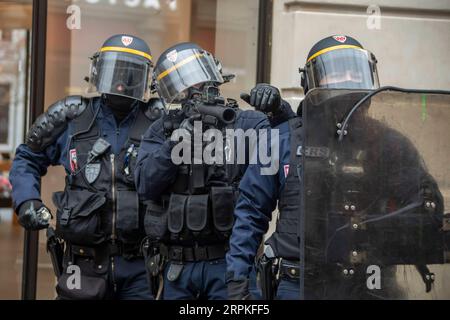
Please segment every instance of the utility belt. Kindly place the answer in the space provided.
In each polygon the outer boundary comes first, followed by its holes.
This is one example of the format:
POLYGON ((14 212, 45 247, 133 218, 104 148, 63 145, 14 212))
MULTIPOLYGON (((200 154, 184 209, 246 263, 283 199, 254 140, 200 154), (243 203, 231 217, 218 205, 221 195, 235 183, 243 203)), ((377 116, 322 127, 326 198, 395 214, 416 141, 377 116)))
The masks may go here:
POLYGON ((69 245, 72 255, 75 255, 88 258, 95 258, 99 256, 110 257, 119 256, 123 256, 126 258, 144 257, 140 251, 138 246, 134 244, 133 245, 129 245, 121 243, 115 243, 107 242, 101 245, 94 247, 90 247, 75 245, 69 245))
MULTIPOLYGON (((356 265, 347 268, 337 264, 332 264, 324 266, 309 267, 304 270, 301 269, 299 261, 292 261, 281 258, 272 257, 268 258, 265 253, 258 261, 258 270, 260 274, 261 289, 264 300, 273 300, 276 295, 277 289, 281 280, 286 280, 296 282, 300 285, 300 277, 306 277, 309 289, 321 291, 324 287, 328 286, 328 290, 327 294, 336 294, 329 297, 334 298, 352 297, 354 298, 361 297, 365 294, 367 277, 367 265, 356 265)), ((420 275, 425 285, 425 291, 428 293, 433 289, 435 280, 435 274, 431 272, 426 265, 414 265, 420 275)), ((394 278, 395 269, 387 269, 383 272, 390 272, 393 274, 387 278, 394 278)), ((387 291, 397 288, 388 283, 384 285, 390 287, 387 291)), ((321 296, 323 292, 318 295, 321 296)))
POLYGON ((265 252, 258 261, 258 270, 260 277, 260 284, 263 300, 274 300, 280 280, 285 280, 299 282, 302 273, 299 261, 294 261, 276 257, 270 246, 266 246, 265 252))
POLYGON ((164 257, 169 261, 182 262, 192 262, 209 261, 216 260, 224 258, 228 249, 227 245, 223 244, 207 246, 196 246, 192 247, 178 246, 167 246, 161 243, 160 248, 160 254, 164 257))
POLYGON ((228 249, 228 244, 223 244, 204 246, 186 246, 168 245, 158 242, 152 241, 151 237, 146 237, 141 244, 141 250, 144 256, 147 274, 148 282, 155 299, 159 300, 162 294, 165 279, 164 274, 166 266, 170 266, 167 272, 167 280, 173 282, 177 280, 182 273, 185 263, 216 260, 224 258, 228 249))
POLYGON ((298 261, 292 261, 281 259, 278 265, 279 270, 278 277, 280 279, 286 279, 297 280, 295 281, 300 280, 301 271, 300 266, 300 262, 298 261))
POLYGON ((135 244, 131 245, 120 243, 116 243, 106 242, 100 245, 93 247, 74 245, 63 241, 56 237, 54 229, 50 227, 47 231, 47 252, 49 253, 55 274, 58 279, 62 275, 65 265, 76 263, 78 257, 92 260, 99 265, 105 264, 109 259, 111 257, 118 256, 122 256, 126 259, 130 259, 140 257, 144 257, 139 247, 135 244))

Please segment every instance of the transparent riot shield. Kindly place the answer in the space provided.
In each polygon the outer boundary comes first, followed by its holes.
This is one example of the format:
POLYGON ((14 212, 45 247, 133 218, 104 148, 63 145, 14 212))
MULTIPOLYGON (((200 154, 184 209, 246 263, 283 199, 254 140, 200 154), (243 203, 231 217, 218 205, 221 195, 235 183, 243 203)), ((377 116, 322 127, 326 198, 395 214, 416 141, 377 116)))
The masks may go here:
POLYGON ((427 94, 419 93, 379 92, 351 113, 354 106, 369 93, 365 91, 331 90, 312 90, 303 101, 303 145, 299 153, 302 157, 303 171, 301 182, 303 186, 302 207, 300 214, 300 260, 304 271, 300 281, 302 297, 309 299, 450 299, 450 265, 447 265, 449 220, 445 213, 450 211, 450 94, 427 94))

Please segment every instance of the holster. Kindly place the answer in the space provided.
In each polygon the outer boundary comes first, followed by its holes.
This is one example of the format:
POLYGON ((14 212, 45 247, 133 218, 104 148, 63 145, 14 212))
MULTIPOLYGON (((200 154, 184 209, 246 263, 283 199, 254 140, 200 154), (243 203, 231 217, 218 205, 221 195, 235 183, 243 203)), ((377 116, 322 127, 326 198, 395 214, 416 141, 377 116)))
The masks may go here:
POLYGON ((59 279, 63 272, 64 245, 56 236, 55 231, 52 227, 49 227, 46 232, 47 238, 47 251, 50 256, 55 276, 59 279))
POLYGON ((276 280, 274 274, 274 260, 276 260, 272 258, 268 258, 264 253, 259 260, 258 266, 258 270, 260 274, 260 281, 262 296, 263 300, 274 300, 276 292, 276 280))
POLYGON ((159 298, 159 293, 163 285, 162 281, 163 277, 161 275, 165 267, 166 262, 164 257, 159 253, 159 246, 157 243, 150 241, 149 236, 142 241, 141 250, 145 260, 146 271, 147 273, 147 278, 151 292, 155 299, 158 300, 159 298))
POLYGON ((429 267, 428 269, 427 265, 415 265, 416 268, 422 278, 423 282, 424 282, 425 286, 426 293, 429 293, 433 288, 434 283, 435 279, 435 274, 430 272, 429 267))

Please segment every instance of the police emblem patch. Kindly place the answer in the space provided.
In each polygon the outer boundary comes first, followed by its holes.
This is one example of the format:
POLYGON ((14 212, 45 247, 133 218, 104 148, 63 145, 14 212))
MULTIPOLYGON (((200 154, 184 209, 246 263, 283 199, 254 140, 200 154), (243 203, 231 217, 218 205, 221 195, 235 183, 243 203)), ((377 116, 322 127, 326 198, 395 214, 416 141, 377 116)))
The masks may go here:
POLYGON ((347 38, 346 36, 333 36, 334 39, 339 42, 344 43, 346 42, 347 38))
POLYGON ((99 163, 90 163, 92 164, 88 164, 85 169, 85 176, 89 184, 91 184, 95 182, 99 176, 101 169, 101 164, 99 163))
POLYGON ((132 37, 126 36, 122 36, 122 40, 121 38, 123 44, 128 47, 132 43, 134 39, 132 37))
POLYGON ((177 50, 172 50, 174 51, 170 51, 166 56, 168 60, 174 63, 176 62, 178 57, 178 53, 177 50))

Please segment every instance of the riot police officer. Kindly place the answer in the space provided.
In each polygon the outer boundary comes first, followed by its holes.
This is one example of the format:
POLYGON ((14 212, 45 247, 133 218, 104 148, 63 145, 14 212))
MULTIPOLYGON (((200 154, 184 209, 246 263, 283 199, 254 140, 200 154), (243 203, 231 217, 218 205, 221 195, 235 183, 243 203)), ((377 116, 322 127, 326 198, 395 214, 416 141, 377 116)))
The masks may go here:
MULTIPOLYGON (((319 239, 329 236, 333 239, 337 235, 322 235, 317 233, 328 228, 339 219, 346 219, 342 216, 334 217, 335 221, 327 221, 320 212, 326 212, 326 196, 340 194, 336 198, 342 197, 341 201, 356 196, 362 197, 362 190, 357 191, 353 188, 370 188, 381 174, 384 168, 366 160, 360 165, 347 164, 348 170, 363 170, 364 174, 372 173, 364 187, 362 181, 352 182, 352 186, 344 185, 335 186, 319 171, 308 175, 311 198, 316 199, 317 208, 322 205, 321 209, 313 212, 319 216, 310 218, 316 225, 301 225, 300 217, 306 213, 302 213, 302 180, 304 176, 301 159, 306 155, 320 159, 323 154, 303 149, 303 135, 302 118, 298 117, 280 125, 280 171, 274 176, 259 174, 261 165, 250 165, 240 184, 240 196, 236 206, 235 215, 236 219, 230 241, 230 250, 227 254, 228 291, 230 299, 245 299, 249 297, 248 283, 249 269, 253 264, 259 245, 268 229, 268 225, 277 204, 280 212, 275 233, 266 242, 266 260, 276 261, 277 265, 269 267, 277 270, 276 285, 272 279, 265 281, 267 286, 277 287, 276 299, 299 299, 303 287, 302 298, 368 298, 365 280, 358 282, 358 288, 341 286, 341 275, 352 275, 356 270, 343 269, 335 278, 337 268, 328 270, 328 278, 321 278, 322 274, 317 275, 314 268, 301 268, 301 257, 305 257, 305 252, 299 248, 309 249, 308 263, 316 258, 324 263, 320 258, 326 255, 327 250, 338 252, 340 244, 347 245, 348 239, 344 239, 342 244, 335 240, 316 248, 310 243, 300 243, 305 234, 320 243, 319 239), (305 278, 315 278, 315 282, 305 283, 305 278), (244 233, 248 236, 244 242, 240 235, 244 233), (354 190, 352 195, 346 193, 354 190)), ((308 55, 306 66, 302 71, 302 85, 306 93, 316 88, 338 89, 355 90, 373 90, 379 87, 375 56, 365 49, 358 41, 348 36, 330 36, 315 44, 308 55)), ((365 120, 358 136, 358 146, 352 145, 353 150, 342 149, 338 151, 354 155, 360 162, 369 156, 362 157, 364 150, 372 148, 370 153, 374 158, 379 150, 383 150, 383 156, 395 158, 392 162, 399 164, 391 166, 398 169, 387 172, 384 176, 397 177, 402 183, 385 187, 380 193, 386 196, 365 205, 369 206, 396 198, 397 203, 408 203, 407 194, 403 189, 415 184, 413 179, 419 175, 430 187, 432 191, 430 195, 437 207, 436 212, 442 211, 442 198, 433 179, 426 171, 417 152, 408 140, 392 130, 382 127, 381 123, 365 120), (400 168, 407 158, 410 171, 400 168), (373 130, 369 131, 364 125, 368 125, 373 130)), ((337 158, 333 160, 329 158, 329 165, 336 169, 335 162, 344 160, 337 158)), ((325 135, 327 128, 317 128, 318 136, 325 135)), ((328 165, 323 162, 316 169, 321 170, 328 165)), ((359 177, 356 171, 347 173, 354 177, 359 177)), ((301 115, 302 103, 297 113, 301 115)), ((329 102, 328 107, 333 109, 333 104, 329 102)), ((412 191, 413 196, 420 193, 412 191)), ((429 277, 429 272, 424 278, 429 277)))
POLYGON ((142 219, 145 209, 136 192, 133 174, 142 135, 161 113, 161 106, 158 99, 150 99, 150 78, 152 66, 151 52, 145 41, 132 35, 118 34, 106 40, 99 51, 92 58, 89 81, 89 91, 99 93, 98 97, 69 96, 55 103, 36 120, 27 135, 26 142, 18 147, 10 176, 14 188, 13 195, 14 203, 21 225, 28 230, 38 230, 48 228, 51 214, 40 198, 41 176, 45 175, 49 166, 63 165, 66 173, 65 191, 53 193, 53 201, 56 207, 56 236, 64 241, 64 257, 55 257, 55 261, 60 261, 62 274, 58 274, 57 294, 59 299, 151 299, 143 258, 139 252, 139 245, 145 234, 142 227, 142 219), (79 286, 70 287, 68 279, 77 266, 80 272, 79 286))
MULTIPOLYGON (((234 201, 238 183, 246 168, 245 164, 240 165, 222 164, 175 164, 171 156, 175 143, 171 138, 172 129, 180 128, 192 132, 192 120, 200 119, 204 126, 216 121, 210 116, 189 115, 189 113, 177 111, 155 122, 144 137, 136 171, 137 189, 142 199, 153 203, 149 208, 146 218, 146 232, 159 253, 158 258, 150 261, 150 266, 161 265, 163 276, 162 295, 163 299, 175 300, 182 299, 227 299, 225 280, 225 254, 228 249, 228 239, 233 223, 234 201)), ((210 127, 222 131, 226 129, 266 129, 271 125, 263 113, 250 110, 245 111, 238 109, 236 101, 222 98, 218 89, 225 81, 219 64, 211 54, 193 43, 183 43, 168 49, 161 56, 155 66, 155 76, 158 91, 168 107, 172 104, 180 104, 183 110, 195 110, 200 108, 190 106, 199 99, 205 103, 212 99, 209 105, 210 115, 225 109, 234 111, 235 117, 230 121, 210 127)), ((288 106, 282 102, 279 92, 266 87, 267 93, 258 98, 284 105, 282 114, 274 114, 271 118, 273 122, 281 121, 289 116, 288 106)), ((242 240, 247 239, 247 235, 241 235, 242 240)))

